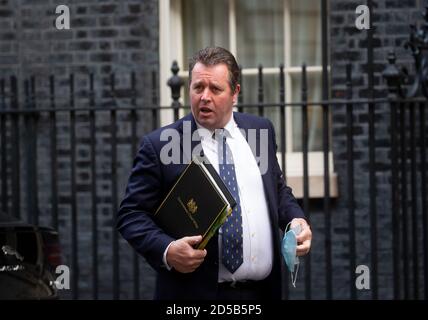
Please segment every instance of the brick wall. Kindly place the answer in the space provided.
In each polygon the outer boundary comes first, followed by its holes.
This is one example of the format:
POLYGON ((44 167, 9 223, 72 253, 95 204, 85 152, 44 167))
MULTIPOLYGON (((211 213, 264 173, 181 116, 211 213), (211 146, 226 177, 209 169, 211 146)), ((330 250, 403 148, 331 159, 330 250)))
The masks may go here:
MULTIPOLYGON (((367 1, 347 1, 331 0, 330 5, 330 47, 332 97, 337 99, 346 97, 345 76, 346 64, 351 63, 353 72, 352 93, 354 98, 366 98, 371 96, 368 87, 367 43, 368 31, 355 28, 355 8, 367 1)), ((412 54, 402 47, 409 36, 409 24, 422 22, 422 9, 423 1, 410 0, 406 1, 397 1, 380 0, 373 3, 371 15, 373 26, 373 42, 374 98, 387 98, 386 82, 382 77, 382 71, 387 62, 388 52, 395 51, 397 55, 397 65, 407 66, 411 74, 414 72, 412 54)), ((390 105, 376 105, 375 114, 375 126, 377 201, 376 207, 378 220, 379 297, 385 299, 393 298, 392 265, 392 243, 390 151, 390 105)), ((333 233, 332 242, 334 255, 333 266, 334 298, 338 299, 349 298, 348 290, 343 290, 336 284, 349 282, 349 246, 347 176, 345 105, 332 109, 332 126, 335 169, 338 174, 340 195, 336 202, 332 219, 333 233)), ((353 125, 355 135, 354 146, 356 238, 356 265, 363 264, 370 266, 370 248, 369 181, 368 164, 369 160, 368 145, 368 105, 354 105, 353 125)), ((364 299, 371 299, 371 291, 357 291, 357 297, 364 299)))
MULTIPOLYGON (((35 75, 38 99, 37 108, 49 107, 49 75, 54 74, 56 85, 56 108, 69 107, 69 73, 75 73, 76 108, 88 106, 88 73, 94 73, 96 106, 111 106, 113 102, 107 93, 110 86, 110 74, 115 72, 117 88, 124 98, 116 100, 119 106, 130 106, 127 94, 131 82, 130 73, 135 71, 139 106, 148 105, 152 100, 152 71, 158 72, 158 2, 154 0, 96 1, 0 0, 0 78, 8 79, 10 75, 17 75, 19 80, 20 109, 24 106, 23 80, 35 75), (55 29, 56 5, 67 4, 70 9, 70 30, 59 30, 55 29)), ((96 153, 97 165, 95 177, 90 172, 89 117, 87 112, 77 112, 76 117, 76 173, 79 279, 79 298, 91 298, 92 286, 92 267, 91 202, 90 183, 96 177, 97 191, 100 298, 112 298, 112 230, 116 213, 111 211, 111 151, 110 116, 108 112, 96 114, 96 153)), ((64 263, 71 267, 71 176, 70 113, 64 112, 57 115, 59 214, 59 230, 63 247, 64 263)), ((51 225, 51 188, 50 135, 48 114, 44 112, 38 120, 39 135, 38 139, 37 176, 40 224, 51 225)), ((118 158, 117 173, 118 200, 123 196, 133 157, 131 150, 130 120, 128 112, 117 112, 118 158)), ((133 289, 132 272, 132 248, 120 238, 120 266, 121 298, 131 298, 133 289)), ((154 273, 140 256, 140 294, 142 298, 151 299, 153 291, 154 273)), ((137 140, 150 128, 150 112, 138 111, 137 140)), ((27 215, 25 186, 23 182, 21 194, 22 203, 21 208, 23 218, 27 215)), ((21 138, 25 139, 26 129, 24 124, 20 123, 21 138)), ((28 169, 23 163, 21 173, 24 178, 28 169)), ((64 298, 70 297, 70 292, 62 291, 64 298)), ((25 154, 25 148, 21 144, 21 154, 25 154)), ((8 163, 16 161, 9 156, 8 163)), ((71 269, 71 277, 76 275, 71 269)))

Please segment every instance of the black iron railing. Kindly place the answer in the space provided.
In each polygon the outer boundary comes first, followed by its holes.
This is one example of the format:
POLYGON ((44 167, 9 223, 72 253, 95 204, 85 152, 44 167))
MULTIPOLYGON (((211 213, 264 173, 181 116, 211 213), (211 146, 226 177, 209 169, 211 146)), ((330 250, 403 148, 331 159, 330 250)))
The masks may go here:
MULTIPOLYGON (((323 59, 323 93, 321 102, 309 101, 306 66, 302 66, 301 101, 292 103, 286 102, 284 66, 278 68, 278 101, 273 103, 265 100, 263 66, 259 67, 256 103, 248 103, 239 95, 238 111, 273 117, 278 125, 276 134, 280 152, 282 169, 287 177, 287 109, 300 110, 302 116, 299 124, 302 144, 302 207, 313 224, 314 236, 312 255, 303 259, 303 294, 285 290, 285 297, 326 298, 360 298, 356 283, 356 268, 365 252, 369 256, 371 287, 370 298, 391 297, 384 290, 392 289, 394 298, 417 299, 428 297, 428 238, 426 160, 427 139, 426 120, 428 63, 426 42, 428 26, 424 25, 421 29, 414 28, 408 45, 415 58, 416 81, 406 92, 404 82, 407 73, 395 66, 395 56, 391 54, 384 75, 390 94, 381 99, 375 99, 372 90, 368 99, 355 99, 352 95, 352 65, 346 67, 345 99, 329 99, 327 81, 327 60, 323 59), (310 160, 308 111, 317 105, 322 111, 323 195, 322 206, 317 206, 310 196, 310 160), (332 203, 328 154, 332 151, 341 168, 337 169, 342 182, 339 199, 343 206, 332 203), (333 214, 346 216, 345 235, 339 239, 346 241, 346 249, 340 249, 333 241, 337 236, 333 214), (347 271, 336 280, 334 254, 339 249, 347 261, 347 271), (356 117, 367 117, 367 134, 355 126, 356 117), (319 279, 314 278, 320 263, 323 267, 321 286, 323 293, 319 294, 319 279), (369 227, 361 234, 362 212, 367 214, 369 227), (386 261, 392 268, 386 276, 379 266, 386 261), (362 174, 368 175, 365 191, 358 182, 362 174), (348 289, 343 297, 335 295, 335 287, 348 289), (379 178, 385 179, 388 189, 379 189, 379 178), (380 210, 382 206, 390 207, 382 218, 380 210), (330 121, 331 114, 338 115, 336 123, 330 121), (382 160, 377 155, 381 151, 388 155, 382 160), (358 245, 363 237, 369 245, 358 245), (379 113, 387 113, 387 117, 379 117, 379 113)), ((114 221, 124 186, 119 183, 128 175, 141 135, 160 126, 163 114, 171 113, 176 120, 188 107, 180 103, 183 81, 178 75, 178 66, 175 62, 172 67, 173 75, 168 83, 171 88, 173 103, 169 106, 158 106, 157 73, 151 73, 152 87, 150 99, 140 97, 136 75, 111 75, 106 83, 94 75, 70 75, 64 88, 53 75, 44 80, 40 77, 0 79, 0 209, 33 224, 45 222, 57 229, 64 228, 63 242, 72 274, 72 298, 77 299, 91 288, 90 297, 97 299, 104 296, 106 286, 114 299, 124 297, 124 277, 132 283, 131 294, 125 297, 141 298, 142 292, 141 283, 147 275, 140 272, 144 261, 127 245, 131 263, 124 266, 121 260, 123 252, 114 221), (82 276, 82 260, 90 254, 91 276, 82 276), (100 235, 107 229, 111 246, 101 245, 100 235), (117 76, 128 78, 129 87, 119 89, 117 76), (89 233, 80 233, 85 224, 90 224, 89 233), (109 269, 109 280, 100 274, 109 269), (83 202, 79 200, 82 194, 88 195, 83 202), (106 249, 111 253, 106 263, 106 249), (108 218, 99 212, 107 212, 108 218), (90 253, 82 251, 90 247, 90 253)))
MULTIPOLYGON (((121 167, 123 162, 118 148, 128 144, 131 154, 136 154, 140 136, 137 129, 140 125, 146 126, 146 132, 158 126, 162 112, 172 112, 177 120, 183 107, 179 102, 180 95, 175 95, 172 107, 158 107, 157 102, 156 75, 153 75, 153 94, 152 105, 143 107, 138 104, 135 75, 130 74, 129 104, 117 106, 115 94, 115 76, 111 76, 109 88, 111 103, 101 106, 95 97, 95 75, 88 75, 87 101, 83 105, 81 96, 76 100, 75 78, 72 74, 69 78, 69 96, 62 108, 58 107, 54 76, 49 77, 49 95, 42 98, 36 97, 37 81, 34 77, 24 82, 23 103, 20 103, 17 78, 0 80, 1 202, 2 210, 37 225, 43 215, 46 222, 46 213, 40 208, 49 209, 51 226, 59 228, 60 207, 64 204, 64 196, 60 195, 59 186, 64 152, 60 151, 58 126, 64 121, 68 122, 67 131, 69 151, 65 153, 69 158, 69 194, 66 202, 69 207, 70 223, 70 241, 63 241, 71 246, 63 250, 69 253, 69 262, 72 272, 72 298, 79 298, 81 256, 84 239, 79 233, 80 210, 78 172, 85 165, 92 176, 85 191, 90 194, 90 206, 92 273, 90 279, 93 299, 99 298, 100 274, 100 254, 98 210, 104 199, 98 195, 97 169, 99 165, 97 142, 98 135, 107 133, 110 151, 103 156, 109 158, 110 198, 108 202, 112 221, 114 221, 122 191, 118 189, 118 175, 128 174, 121 167), (40 165, 49 162, 50 187, 39 185, 40 165), (128 140, 118 133, 120 121, 117 115, 124 113, 130 136, 128 140), (78 148, 81 143, 88 145, 88 162, 79 165, 78 148), (88 126, 88 135, 83 139, 77 129, 83 121, 88 126), (37 149, 44 138, 49 146, 49 153, 41 154, 37 149), (50 192, 50 203, 40 203, 39 194, 50 192), (46 129, 49 134, 48 138, 41 136, 40 132, 46 129), (59 120, 64 114, 68 115, 67 120, 59 120), (101 122, 100 118, 103 114, 109 116, 101 122)), ((263 92, 259 90, 259 101, 255 104, 245 104, 240 96, 239 110, 244 111, 249 108, 255 108, 260 115, 270 108, 275 108, 281 119, 277 134, 281 152, 281 164, 286 172, 286 108, 300 108, 303 114, 301 121, 303 164, 303 191, 302 206, 310 219, 311 215, 308 150, 308 108, 315 105, 322 106, 324 155, 329 153, 329 111, 344 109, 345 118, 346 164, 346 189, 342 191, 346 198, 348 218, 349 298, 358 298, 355 269, 357 264, 357 234, 355 203, 360 200, 355 193, 355 156, 354 143, 355 135, 353 121, 356 107, 367 105, 369 130, 367 140, 369 159, 369 206, 371 226, 369 233, 371 248, 372 279, 377 279, 378 249, 379 233, 376 221, 376 202, 385 199, 376 195, 376 181, 377 165, 375 159, 377 141, 376 129, 379 124, 374 115, 377 108, 382 105, 390 105, 390 157, 392 218, 393 278, 394 298, 421 298, 420 280, 424 278, 424 288, 422 292, 426 293, 427 265, 426 172, 426 132, 425 113, 426 101, 425 97, 407 98, 396 96, 402 89, 398 85, 399 74, 392 56, 386 74, 389 83, 395 83, 388 99, 353 99, 351 66, 347 67, 346 100, 308 102, 306 68, 302 66, 302 101, 298 103, 285 103, 283 68, 279 67, 280 81, 280 103, 266 103, 263 99, 263 92), (410 248, 418 252, 420 245, 424 254, 421 262, 417 254, 409 254, 410 248), (423 228, 418 227, 421 219, 423 228)), ((325 266, 325 298, 334 298, 332 279, 333 257, 331 212, 335 210, 327 199, 321 211, 325 214, 324 252, 325 266)), ((112 298, 120 299, 122 290, 119 237, 111 222, 111 282, 112 298)), ((140 268, 140 258, 133 252, 132 257, 133 298, 140 298, 140 268)), ((304 259, 305 297, 311 297, 312 283, 311 259, 304 259)), ((324 170, 324 190, 329 194, 329 170, 324 170)), ((377 280, 371 283, 378 289, 377 280)))

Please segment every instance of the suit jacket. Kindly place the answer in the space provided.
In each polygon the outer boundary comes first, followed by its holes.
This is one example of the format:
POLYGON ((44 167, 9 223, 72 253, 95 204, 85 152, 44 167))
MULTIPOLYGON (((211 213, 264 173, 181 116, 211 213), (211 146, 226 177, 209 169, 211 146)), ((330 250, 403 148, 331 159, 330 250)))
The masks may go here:
MULTIPOLYGON (((191 156, 186 149, 186 141, 183 141, 183 128, 190 128, 192 134, 197 129, 194 117, 190 114, 170 125, 156 130, 144 137, 135 159, 125 194, 118 213, 117 228, 122 235, 147 261, 157 272, 155 299, 215 299, 217 294, 219 257, 218 252, 218 235, 214 236, 207 245, 207 255, 201 266, 191 273, 183 274, 174 270, 168 271, 163 262, 163 253, 171 241, 175 240, 161 230, 152 219, 152 215, 186 166, 186 163, 164 165, 160 160, 160 154, 162 147, 166 145, 169 141, 161 141, 160 136, 164 129, 175 129, 180 137, 180 150, 184 159, 190 160, 191 156)), ((264 118, 242 113, 234 113, 234 118, 239 128, 246 130, 252 129, 267 129, 269 138, 268 151, 268 168, 266 173, 262 175, 263 184, 268 204, 270 222, 273 238, 273 264, 272 271, 267 280, 271 296, 266 299, 281 299, 281 262, 282 258, 280 249, 281 239, 280 229, 284 230, 288 222, 297 217, 304 218, 304 214, 293 195, 290 188, 286 186, 283 175, 278 164, 276 154, 276 145, 274 129, 270 121, 264 118)), ((191 151, 201 142, 191 141, 191 151)), ((260 140, 260 130, 257 130, 256 140, 260 140)))

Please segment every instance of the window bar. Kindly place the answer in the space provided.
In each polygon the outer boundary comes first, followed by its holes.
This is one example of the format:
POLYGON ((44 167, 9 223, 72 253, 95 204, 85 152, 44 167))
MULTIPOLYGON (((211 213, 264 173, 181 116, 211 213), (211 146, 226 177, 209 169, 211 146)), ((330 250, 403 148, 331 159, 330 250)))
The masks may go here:
POLYGON ((238 97, 238 112, 244 112, 243 107, 242 105, 244 101, 243 98, 243 79, 242 70, 242 66, 239 66, 239 71, 240 87, 240 91, 238 97))
MULTIPOLYGON (((16 218, 21 219, 21 210, 20 205, 21 201, 20 190, 21 189, 20 182, 20 163, 19 159, 21 159, 20 152, 20 141, 19 118, 19 113, 17 112, 16 113, 12 113, 11 118, 12 122, 11 129, 11 136, 10 141, 13 141, 12 145, 11 156, 11 170, 12 204, 12 213, 16 218)), ((11 84, 11 108, 13 111, 19 111, 18 92, 17 80, 16 76, 11 76, 10 80, 11 84)))
MULTIPOLYGON (((131 90, 132 94, 131 103, 132 107, 130 115, 131 119, 131 151, 132 155, 131 159, 135 158, 137 151, 137 129, 136 125, 137 119, 137 115, 136 111, 137 105, 136 78, 135 72, 131 72, 131 90)), ((139 290, 140 286, 139 263, 137 251, 133 250, 133 293, 134 299, 138 300, 140 299, 139 290)), ((156 102, 156 79, 155 74, 156 73, 152 72, 152 101, 154 107, 156 102)), ((154 130, 157 126, 157 118, 156 109, 154 108, 152 110, 152 124, 154 130)))
POLYGON ((423 241, 422 250, 424 253, 424 264, 423 262, 424 270, 424 299, 427 299, 428 295, 428 230, 427 207, 427 191, 426 168, 426 151, 427 147, 426 142, 426 131, 425 122, 426 124, 425 110, 426 104, 420 102, 419 107, 419 112, 420 138, 420 151, 421 173, 421 207, 423 226, 422 225, 423 235, 423 241))
POLYGON ((111 181, 112 185, 112 225, 113 257, 113 299, 118 301, 120 290, 119 267, 119 255, 118 251, 119 247, 118 238, 118 233, 114 221, 116 221, 116 215, 118 210, 117 195, 117 149, 116 151, 117 143, 117 136, 116 119, 117 111, 115 101, 116 103, 115 84, 115 74, 113 73, 110 80, 111 90, 110 95, 112 99, 113 104, 113 108, 110 112, 111 116, 110 132, 111 136, 111 173, 112 177, 111 181))
POLYGON ((279 73, 280 81, 280 121, 281 133, 280 137, 281 145, 281 166, 284 177, 285 180, 286 178, 286 123, 285 100, 285 83, 284 66, 282 63, 280 66, 280 75, 279 73))
POLYGON ((264 101, 263 82, 263 67, 264 66, 260 65, 258 67, 258 104, 259 102, 258 109, 258 113, 260 117, 263 117, 264 115, 263 101, 264 101))
MULTIPOLYGON (((329 105, 324 102, 322 106, 323 118, 323 149, 324 171, 324 199, 323 206, 324 204, 325 244, 326 281, 326 299, 331 300, 332 298, 332 288, 333 284, 332 279, 332 258, 331 235, 331 220, 330 197, 330 184, 329 153, 330 149, 329 142, 329 105)), ((322 51, 322 95, 323 101, 327 101, 329 98, 329 88, 328 65, 328 17, 327 0, 322 0, 321 5, 321 13, 322 51)))
POLYGON ((51 211, 52 225, 55 230, 58 230, 58 176, 57 141, 57 129, 56 124, 57 120, 56 116, 55 87, 55 80, 54 75, 50 75, 49 79, 50 97, 50 105, 51 109, 49 112, 50 134, 50 145, 51 177, 51 211))
MULTIPOLYGON (((1 124, 0 137, 1 141, 0 148, 0 157, 1 173, 0 171, 1 177, 1 205, 0 210, 5 213, 8 212, 7 193, 8 192, 7 187, 7 150, 6 127, 6 115, 0 112, 0 126, 1 124)), ((5 80, 1 78, 0 83, 0 88, 1 102, 0 111, 5 111, 6 109, 5 84, 5 80)))
MULTIPOLYGON (((307 103, 308 99, 308 95, 307 90, 308 90, 307 77, 306 64, 302 64, 302 75, 301 94, 302 106, 301 104, 302 118, 302 141, 303 163, 303 209, 307 219, 310 224, 309 192, 309 186, 308 163, 308 107, 307 103)), ((311 299, 311 267, 310 252, 305 259, 305 295, 306 299, 311 299)))
MULTIPOLYGON (((390 105, 391 107, 390 127, 391 143, 391 193, 392 197, 391 201, 392 213, 392 227, 393 231, 392 236, 393 260, 393 278, 394 298, 395 300, 399 299, 400 293, 400 274, 401 276, 400 267, 400 239, 399 234, 400 230, 399 226, 400 222, 399 207, 399 203, 398 172, 398 156, 397 151, 398 143, 396 134, 397 132, 397 103, 391 101, 390 105)), ((394 94, 393 98, 395 98, 394 94)))
POLYGON ((402 203, 401 201, 402 219, 402 229, 403 261, 404 296, 404 299, 409 299, 409 274, 408 251, 408 240, 407 236, 408 226, 408 214, 407 207, 408 203, 407 186, 407 171, 406 167, 407 161, 406 134, 405 129, 406 107, 406 103, 400 103, 400 141, 401 173, 401 179, 400 183, 401 187, 402 203))
POLYGON ((98 287, 99 276, 98 263, 98 230, 97 207, 97 193, 96 186, 97 188, 96 155, 96 127, 95 104, 94 77, 94 73, 89 73, 89 124, 90 136, 91 178, 91 211, 92 243, 92 255, 93 253, 92 262, 93 269, 92 290, 93 299, 97 301, 99 296, 98 287))
POLYGON ((350 264, 349 268, 350 276, 350 291, 351 299, 355 300, 357 297, 355 283, 356 248, 355 243, 355 230, 354 185, 354 173, 353 144, 353 137, 354 133, 353 126, 353 105, 351 101, 352 97, 352 64, 346 64, 346 93, 348 102, 346 104, 346 122, 347 144, 347 160, 348 164, 347 169, 347 190, 348 198, 349 220, 349 242, 350 264))
POLYGON ((410 118, 410 138, 411 142, 410 147, 410 155, 411 173, 410 177, 411 199, 412 225, 411 232, 412 238, 413 266, 413 298, 417 300, 419 295, 418 296, 419 280, 419 274, 418 270, 419 266, 418 249, 418 220, 417 214, 418 210, 417 201, 418 203, 417 194, 417 185, 416 142, 416 137, 415 132, 416 120, 415 113, 416 103, 411 102, 409 106, 410 118))
POLYGON ((75 101, 74 97, 75 93, 75 83, 74 74, 70 74, 70 80, 69 78, 70 86, 70 147, 71 169, 71 197, 70 201, 71 211, 71 223, 72 245, 72 282, 73 294, 72 292, 73 299, 78 299, 79 293, 78 283, 79 275, 78 252, 77 220, 76 183, 76 158, 75 154, 76 148, 75 117, 75 110, 73 110, 75 106, 75 101))

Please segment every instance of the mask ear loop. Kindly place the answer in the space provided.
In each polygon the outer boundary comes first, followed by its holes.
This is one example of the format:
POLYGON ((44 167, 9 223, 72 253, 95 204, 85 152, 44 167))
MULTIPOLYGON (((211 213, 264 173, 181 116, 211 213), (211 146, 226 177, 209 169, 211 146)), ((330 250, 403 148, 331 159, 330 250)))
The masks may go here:
MULTIPOLYGON (((290 274, 293 287, 295 288, 296 287, 295 283, 296 285, 297 276, 299 268, 299 262, 298 262, 294 265, 296 265, 296 269, 295 272, 291 272, 290 274)), ((291 224, 291 221, 286 225, 285 232, 287 232, 287 228, 288 230, 291 224)), ((298 261, 298 257, 296 256, 297 261, 298 261)))
MULTIPOLYGON (((296 268, 295 272, 293 272, 289 275, 291 275, 292 284, 294 288, 296 288, 296 284, 297 276, 299 268, 300 263, 298 263, 300 262, 296 263, 296 268)), ((297 258, 298 260, 298 257, 297 258)))
MULTIPOLYGON (((290 274, 293 287, 296 288, 296 284, 297 276, 299 268, 299 266, 300 262, 299 262, 294 265, 296 265, 296 269, 295 272, 291 272, 290 274)), ((289 228, 291 224, 291 220, 286 226, 285 231, 286 234, 288 228, 289 231, 290 230, 289 228)), ((298 262, 298 257, 296 257, 296 258, 298 262)))

